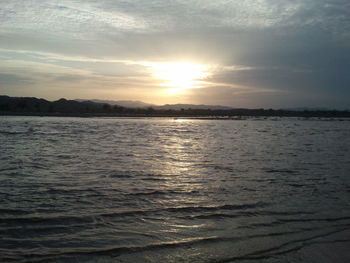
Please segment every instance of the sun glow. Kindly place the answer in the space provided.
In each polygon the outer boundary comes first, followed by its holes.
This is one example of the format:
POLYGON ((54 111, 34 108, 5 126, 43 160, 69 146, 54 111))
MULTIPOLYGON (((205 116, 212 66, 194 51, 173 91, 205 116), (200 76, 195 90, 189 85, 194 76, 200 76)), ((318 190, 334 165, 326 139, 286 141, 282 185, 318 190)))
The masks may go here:
POLYGON ((151 66, 154 72, 154 77, 163 81, 162 85, 168 87, 168 94, 178 94, 182 92, 187 89, 199 88, 205 83, 204 79, 209 76, 209 70, 208 66, 203 65, 199 64, 179 62, 175 62, 171 63, 156 63, 151 66))

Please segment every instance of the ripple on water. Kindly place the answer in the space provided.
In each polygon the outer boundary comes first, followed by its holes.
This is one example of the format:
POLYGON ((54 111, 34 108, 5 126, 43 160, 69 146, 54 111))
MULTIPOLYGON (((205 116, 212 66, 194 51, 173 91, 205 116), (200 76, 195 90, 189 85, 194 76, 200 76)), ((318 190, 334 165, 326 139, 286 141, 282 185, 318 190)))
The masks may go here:
POLYGON ((284 262, 286 258, 296 262, 307 262, 298 251, 322 242, 349 241, 350 218, 348 197, 350 186, 349 170, 350 122, 290 119, 286 118, 263 118, 231 121, 209 120, 176 121, 167 119, 128 119, 7 117, 0 119, 1 154, 0 159, 0 262, 242 262, 279 262, 284 262))

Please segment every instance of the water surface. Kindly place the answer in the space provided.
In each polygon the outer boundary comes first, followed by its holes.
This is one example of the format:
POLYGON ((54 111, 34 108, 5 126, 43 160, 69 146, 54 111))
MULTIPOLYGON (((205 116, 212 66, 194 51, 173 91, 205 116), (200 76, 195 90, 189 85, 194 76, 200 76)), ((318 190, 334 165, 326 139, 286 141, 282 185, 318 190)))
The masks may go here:
MULTIPOLYGON (((335 120, 302 120, 293 118, 226 121, 212 120, 138 119, 109 118, 5 117, 0 118, 0 262, 242 262, 304 262, 308 262, 299 251, 313 246, 314 253, 322 253, 320 244, 350 243, 347 232, 350 228, 350 122, 335 120)), ((349 258, 349 253, 342 256, 349 258)))

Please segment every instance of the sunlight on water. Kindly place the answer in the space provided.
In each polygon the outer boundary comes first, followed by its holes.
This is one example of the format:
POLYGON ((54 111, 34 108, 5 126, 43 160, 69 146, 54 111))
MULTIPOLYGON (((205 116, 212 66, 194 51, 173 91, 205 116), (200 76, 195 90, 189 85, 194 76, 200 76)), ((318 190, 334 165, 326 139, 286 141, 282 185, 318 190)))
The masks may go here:
POLYGON ((319 242, 348 241, 350 224, 349 191, 350 122, 285 119, 274 121, 268 119, 233 121, 205 120, 69 118, 5 117, 0 120, 1 155, 0 160, 0 262, 225 262, 260 259, 264 262, 284 262, 287 255, 289 262, 306 262, 301 252, 319 242))

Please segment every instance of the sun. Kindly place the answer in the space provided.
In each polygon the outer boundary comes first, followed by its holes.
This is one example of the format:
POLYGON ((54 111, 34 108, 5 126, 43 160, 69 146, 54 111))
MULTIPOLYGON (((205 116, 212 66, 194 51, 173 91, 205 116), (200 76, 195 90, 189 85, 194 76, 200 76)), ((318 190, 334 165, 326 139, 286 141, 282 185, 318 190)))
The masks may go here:
POLYGON ((152 65, 153 75, 156 78, 162 81, 162 85, 168 87, 169 94, 176 94, 188 89, 196 88, 200 88, 203 83, 205 78, 209 76, 209 68, 205 65, 186 62, 168 62, 166 63, 155 63, 152 65))

